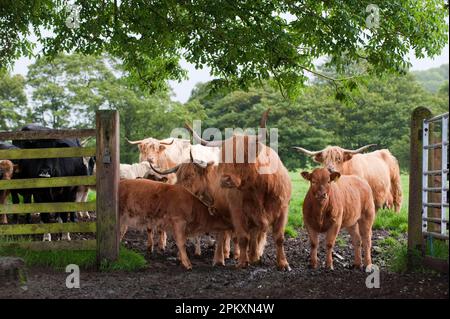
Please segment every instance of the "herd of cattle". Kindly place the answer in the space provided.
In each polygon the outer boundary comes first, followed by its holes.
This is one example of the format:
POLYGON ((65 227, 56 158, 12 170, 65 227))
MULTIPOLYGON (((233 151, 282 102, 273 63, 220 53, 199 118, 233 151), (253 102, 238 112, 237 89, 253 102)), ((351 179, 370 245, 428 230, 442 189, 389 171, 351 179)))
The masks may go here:
MULTIPOLYGON (((276 262, 280 270, 290 270, 284 249, 284 235, 292 189, 288 172, 275 151, 261 142, 265 138, 263 129, 258 135, 236 134, 224 141, 205 141, 187 126, 197 144, 192 145, 189 140, 170 138, 162 140, 151 138, 128 142, 139 147, 139 163, 129 165, 121 163, 119 189, 120 235, 122 239, 129 227, 148 231, 147 248, 153 252, 154 234, 158 233, 158 246, 162 251, 166 248, 167 232, 172 234, 178 248, 180 261, 187 270, 193 268, 186 253, 186 241, 189 236, 196 239, 195 254, 201 254, 199 236, 210 233, 215 239, 214 265, 225 265, 225 259, 230 258, 233 241, 233 257, 238 261, 237 266, 241 268, 259 262, 265 247, 267 234, 271 231, 276 248, 276 262), (266 167, 271 167, 270 173, 260 173, 266 167), (252 158, 252 149, 257 153, 252 158)), ((336 238, 341 228, 346 228, 351 236, 355 254, 354 267, 371 266, 371 231, 376 212, 379 208, 388 207, 398 212, 401 206, 402 196, 398 162, 387 149, 362 154, 372 144, 356 150, 348 150, 332 145, 320 151, 312 152, 300 147, 293 148, 306 154, 322 165, 311 172, 302 172, 301 176, 310 182, 310 187, 305 197, 303 207, 304 222, 310 238, 311 250, 311 267, 318 267, 317 252, 320 233, 326 233, 326 266, 333 269, 332 252, 336 238), (361 248, 364 254, 363 263, 361 248)), ((16 161, 0 160, 0 179, 23 178, 41 178, 95 174, 95 158, 61 158, 57 159, 24 159, 16 161)), ((26 203, 63 202, 86 201, 88 187, 53 188, 11 191, 13 203, 19 203, 19 193, 26 203)), ((12 144, 0 142, 0 149, 29 148, 82 147, 77 139, 57 140, 12 141, 12 144)), ((58 222, 76 221, 77 215, 73 212, 54 214, 58 222)), ((9 191, 0 191, 0 204, 5 203, 9 191)), ((41 222, 50 223, 50 213, 41 213, 41 222)), ((39 130, 47 128, 35 125, 28 125, 22 130, 39 130)), ((260 126, 265 128, 267 116, 265 111, 260 126)), ((0 222, 7 223, 7 216, 2 214, 0 222)), ((51 240, 50 234, 46 234, 43 239, 51 240)), ((17 223, 17 213, 12 219, 17 223)), ((66 233, 63 239, 71 239, 66 233)), ((27 223, 32 222, 27 215, 27 223)))

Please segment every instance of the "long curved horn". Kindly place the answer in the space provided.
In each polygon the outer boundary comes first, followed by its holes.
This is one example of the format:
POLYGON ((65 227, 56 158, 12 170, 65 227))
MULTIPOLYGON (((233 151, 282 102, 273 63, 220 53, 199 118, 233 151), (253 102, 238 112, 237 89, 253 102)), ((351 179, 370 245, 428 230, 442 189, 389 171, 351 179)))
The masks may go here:
POLYGON ((164 171, 160 171, 154 167, 151 163, 149 163, 152 170, 161 175, 167 175, 172 173, 176 173, 179 168, 181 164, 179 164, 176 166, 171 168, 164 171))
POLYGON ((268 118, 269 113, 271 109, 269 108, 264 112, 263 113, 260 120, 260 128, 266 128, 266 125, 268 118))
POLYGON ((142 143, 142 140, 136 141, 131 141, 127 139, 129 138, 125 138, 128 143, 133 144, 133 145, 142 143))
POLYGON ((202 168, 206 168, 207 166, 209 164, 203 161, 194 159, 192 153, 192 149, 190 149, 190 159, 191 163, 195 164, 197 166, 202 168))
POLYGON ((266 137, 267 132, 266 128, 266 124, 268 119, 268 115, 271 109, 269 108, 265 111, 264 111, 261 117, 260 122, 260 130, 258 130, 257 141, 262 140, 266 137))
POLYGON ((218 147, 222 146, 223 141, 209 141, 209 142, 203 139, 195 132, 193 130, 189 125, 190 124, 185 123, 185 127, 189 130, 193 137, 198 143, 199 141, 201 145, 209 147, 218 147))
POLYGON ((378 144, 370 144, 363 146, 355 150, 342 149, 345 150, 343 151, 351 154, 356 154, 360 153, 369 148, 373 146, 375 146, 378 144))
POLYGON ((172 145, 174 141, 174 139, 172 139, 172 141, 170 143, 159 141, 160 144, 167 145, 172 145))
POLYGON ((322 150, 320 151, 310 151, 301 147, 291 147, 291 148, 301 152, 309 156, 314 156, 322 152, 322 150))
POLYGON ((84 140, 80 142, 80 144, 82 147, 86 146, 88 142, 92 139, 94 138, 91 136, 89 137, 88 137, 84 140))

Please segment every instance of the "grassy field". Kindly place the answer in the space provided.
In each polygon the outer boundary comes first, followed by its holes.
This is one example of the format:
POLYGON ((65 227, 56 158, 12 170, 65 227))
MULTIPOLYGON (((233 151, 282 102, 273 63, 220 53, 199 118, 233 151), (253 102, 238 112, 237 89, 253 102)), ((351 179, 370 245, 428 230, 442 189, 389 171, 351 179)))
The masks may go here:
MULTIPOLYGON (((0 246, 0 256, 16 256, 22 258, 25 262, 26 266, 39 266, 48 267, 59 270, 64 269, 69 264, 75 264, 84 269, 93 269, 97 267, 96 255, 96 251, 77 251, 65 250, 43 251, 36 251, 20 248, 4 246, 0 246)), ((121 246, 119 253, 119 259, 115 262, 109 263, 103 262, 100 266, 100 271, 114 271, 116 270, 131 271, 137 270, 145 267, 147 263, 144 256, 134 251, 121 246)), ((4 238, 0 240, 0 244, 10 240, 4 238)))
MULTIPOLYGON (((288 224, 286 228, 286 235, 296 238, 297 234, 296 228, 303 227, 302 204, 309 187, 309 183, 300 176, 301 170, 289 173, 292 181, 293 189, 292 199, 290 205, 288 224)), ((398 214, 389 210, 382 210, 378 212, 373 228, 376 229, 386 229, 394 232, 405 233, 407 232, 407 211, 409 188, 409 176, 405 174, 401 176, 403 196, 403 200, 401 212, 398 214)))

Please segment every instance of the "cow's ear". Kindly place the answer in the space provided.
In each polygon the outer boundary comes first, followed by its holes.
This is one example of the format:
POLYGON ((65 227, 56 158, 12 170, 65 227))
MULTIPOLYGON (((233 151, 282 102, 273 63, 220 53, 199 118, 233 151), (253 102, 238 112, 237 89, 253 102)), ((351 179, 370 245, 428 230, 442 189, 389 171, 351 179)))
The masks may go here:
POLYGON ((227 188, 239 188, 241 185, 241 179, 238 177, 231 175, 223 175, 221 178, 221 186, 227 188))
POLYGON ((313 160, 318 163, 323 163, 324 159, 323 157, 323 153, 321 152, 317 154, 313 157, 313 160))
POLYGON ((346 161, 347 161, 351 160, 353 156, 353 154, 346 152, 345 151, 343 158, 344 163, 346 161))
POLYGON ((19 173, 20 172, 20 168, 18 164, 14 164, 13 167, 13 172, 15 173, 19 173))
POLYGON ((301 172, 301 176, 306 180, 310 181, 311 179, 311 174, 309 172, 303 171, 305 172, 301 172))
POLYGON ((339 179, 341 175, 340 173, 335 171, 334 173, 333 171, 330 175, 330 181, 334 181, 335 182, 339 180, 337 179, 339 179))

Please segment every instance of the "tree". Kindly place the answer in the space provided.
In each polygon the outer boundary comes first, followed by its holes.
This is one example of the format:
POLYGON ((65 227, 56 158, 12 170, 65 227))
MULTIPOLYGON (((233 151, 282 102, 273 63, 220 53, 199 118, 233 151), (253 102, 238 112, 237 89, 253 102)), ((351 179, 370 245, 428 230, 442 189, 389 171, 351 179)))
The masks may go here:
POLYGON ((32 120, 53 128, 84 127, 93 123, 93 112, 106 102, 102 94, 102 89, 106 82, 111 82, 115 80, 113 73, 105 64, 105 58, 75 54, 67 55, 60 54, 53 59, 41 58, 29 67, 27 82, 32 91, 32 101, 33 113, 32 120))
POLYGON ((122 60, 131 77, 152 91, 165 87, 167 79, 181 80, 185 75, 178 62, 182 57, 199 68, 205 65, 211 66, 213 75, 221 79, 214 82, 234 87, 248 88, 258 81, 273 79, 287 95, 296 96, 306 81, 308 72, 317 73, 312 62, 321 56, 330 56, 330 62, 340 73, 349 61, 366 60, 369 66, 368 72, 375 74, 386 72, 404 72, 408 66, 406 55, 412 49, 417 57, 434 56, 439 53, 447 41, 447 26, 445 21, 448 11, 444 0, 416 1, 397 0, 378 2, 378 9, 372 5, 373 1, 348 0, 344 1, 318 1, 314 0, 296 1, 267 0, 249 1, 220 0, 214 1, 199 0, 187 1, 162 0, 150 1, 120 1, 114 0, 96 1, 76 0, 77 7, 68 7, 65 1, 42 0, 37 2, 27 2, 4 0, 0 8, 0 68, 11 64, 18 56, 31 55, 36 43, 42 44, 44 54, 54 56, 60 52, 77 52, 97 55, 104 51, 122 60), (29 39, 32 32, 36 37, 36 41, 29 39), (51 34, 41 31, 46 29, 51 30, 51 34))
POLYGON ((22 124, 27 115, 27 97, 25 93, 25 79, 20 75, 11 76, 8 72, 0 72, 0 130, 10 130, 16 128, 22 124))

